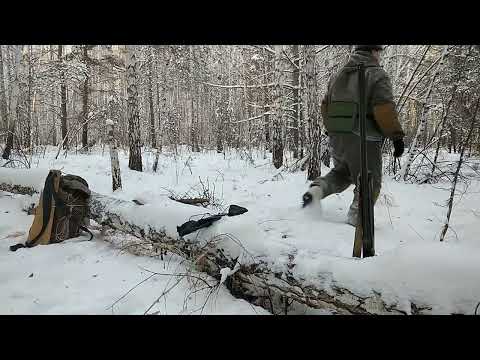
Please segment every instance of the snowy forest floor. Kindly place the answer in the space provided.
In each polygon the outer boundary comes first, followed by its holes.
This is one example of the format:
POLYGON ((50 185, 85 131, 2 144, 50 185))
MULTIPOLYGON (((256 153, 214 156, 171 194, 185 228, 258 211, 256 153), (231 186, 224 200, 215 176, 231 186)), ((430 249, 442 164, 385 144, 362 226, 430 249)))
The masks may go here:
MULTIPOLYGON (((145 152, 143 156, 144 173, 129 171, 127 153, 119 152, 123 189, 112 194, 109 151, 98 149, 89 154, 62 154, 55 160, 56 149, 50 148, 45 153, 33 157, 31 174, 43 174, 22 182, 41 186, 50 168, 85 177, 93 191, 130 201, 136 199, 146 204, 165 203, 169 196, 186 197, 204 197, 206 191, 213 203, 208 209, 192 208, 198 214, 221 212, 233 204, 247 207, 248 213, 232 218, 225 218, 193 235, 206 238, 225 233, 234 235, 250 251, 267 255, 271 262, 283 264, 289 261, 287 253, 295 253, 293 274, 307 282, 336 283, 360 293, 379 292, 386 303, 403 304, 408 313, 410 301, 430 307, 433 314, 472 313, 480 299, 480 241, 476 235, 480 218, 480 181, 472 179, 467 187, 461 185, 456 197, 449 230, 445 242, 439 243, 439 236, 447 211, 445 204, 449 196, 450 183, 417 185, 398 182, 384 175, 382 192, 375 209, 376 257, 359 260, 351 258, 355 228, 345 224, 346 213, 353 196, 353 186, 343 193, 328 197, 318 206, 301 209, 301 197, 308 185, 304 171, 293 173, 277 170, 272 166, 270 156, 264 160, 262 154, 232 151, 224 155, 211 151, 192 153, 183 148, 177 156, 168 151, 161 154, 157 173, 152 173, 153 153, 145 152)), ((111 308, 113 303, 138 283, 151 275, 147 270, 164 273, 178 272, 184 265, 178 258, 172 261, 148 258, 119 252, 117 247, 98 238, 91 242, 82 237, 57 244, 11 253, 7 247, 25 239, 33 218, 20 210, 27 204, 37 200, 38 196, 11 195, 0 191, 0 314, 55 314, 59 313, 92 314, 101 313, 140 314, 177 279, 172 276, 155 276, 139 286, 111 308)), ((187 300, 189 286, 186 279, 165 296, 154 310, 162 314, 196 313, 263 314, 267 312, 244 301, 233 298, 222 285, 212 298, 208 290, 200 291, 187 300)), ((0 183, 8 170, 0 167, 0 183)), ((165 224, 172 227, 190 219, 186 218, 176 224, 165 224)), ((162 215, 158 214, 157 222, 162 224, 162 215)), ((321 173, 326 174, 330 169, 323 167, 321 173)))

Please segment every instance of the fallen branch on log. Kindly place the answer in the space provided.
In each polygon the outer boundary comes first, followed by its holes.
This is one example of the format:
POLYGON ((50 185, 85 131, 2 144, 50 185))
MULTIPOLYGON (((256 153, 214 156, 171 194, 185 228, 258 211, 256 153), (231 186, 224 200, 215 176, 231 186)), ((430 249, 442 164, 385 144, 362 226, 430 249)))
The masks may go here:
POLYGON ((197 206, 198 205, 203 206, 208 205, 210 201, 208 199, 200 198, 193 198, 191 199, 187 198, 181 199, 183 198, 177 199, 173 197, 169 197, 169 199, 185 204, 197 206))
POLYGON ((30 187, 26 187, 24 186, 1 183, 0 186, 0 190, 2 191, 19 194, 28 195, 32 195, 39 192, 34 189, 30 187))
MULTIPOLYGON (((150 246, 152 252, 162 252, 169 251, 182 257, 193 263, 199 271, 203 271, 219 281, 226 268, 233 269, 223 283, 234 296, 244 299, 255 305, 261 306, 274 314, 285 314, 300 305, 318 309, 329 309, 338 314, 416 314, 429 313, 430 307, 412 303, 407 311, 398 304, 387 305, 383 300, 381 294, 372 290, 369 296, 361 296, 335 283, 324 287, 320 284, 304 284, 301 279, 295 279, 289 270, 295 266, 293 253, 290 257, 290 263, 285 265, 284 271, 275 271, 260 257, 249 253, 238 240, 228 234, 219 234, 205 243, 168 234, 165 228, 160 229, 151 224, 144 225, 131 221, 125 214, 136 213, 138 205, 122 200, 92 192, 90 203, 91 218, 100 224, 129 234, 143 240, 142 244, 150 246), (235 258, 230 257, 227 244, 230 240, 243 249, 242 256, 235 258)), ((38 192, 34 189, 0 183, 0 190, 8 189, 16 193, 31 194, 38 192)), ((154 212, 157 208, 151 205, 145 205, 140 208, 150 207, 147 211, 154 212)))

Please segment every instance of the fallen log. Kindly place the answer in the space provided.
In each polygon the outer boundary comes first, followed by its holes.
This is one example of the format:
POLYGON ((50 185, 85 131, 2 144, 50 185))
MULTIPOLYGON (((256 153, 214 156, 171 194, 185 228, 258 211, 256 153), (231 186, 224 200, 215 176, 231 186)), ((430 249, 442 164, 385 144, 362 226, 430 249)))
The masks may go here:
POLYGON ((19 194, 28 195, 32 195, 38 192, 34 189, 30 187, 18 185, 3 183, 1 184, 0 185, 0 190, 7 192, 19 194))
MULTIPOLYGON (((187 239, 173 235, 174 231, 144 221, 133 219, 129 215, 143 210, 147 213, 162 213, 162 209, 151 205, 140 206, 134 203, 92 192, 90 200, 90 217, 98 223, 129 234, 152 244, 152 249, 171 252, 190 260, 198 270, 204 272, 217 279, 221 279, 222 270, 239 268, 228 276, 224 283, 233 295, 269 310, 272 314, 287 314, 299 306, 306 306, 317 309, 328 309, 340 314, 416 314, 429 313, 430 307, 412 303, 407 311, 398 304, 387 305, 379 292, 372 291, 368 296, 359 295, 335 283, 324 287, 320 284, 306 284, 300 279, 295 279, 290 270, 295 266, 295 254, 289 255, 290 262, 281 269, 275 271, 259 256, 251 255, 246 248, 241 258, 232 256, 227 241, 237 241, 226 234, 218 235, 207 241, 201 241, 194 239, 187 239)), ((39 190, 32 188, 0 183, 0 190, 31 195, 39 190)))

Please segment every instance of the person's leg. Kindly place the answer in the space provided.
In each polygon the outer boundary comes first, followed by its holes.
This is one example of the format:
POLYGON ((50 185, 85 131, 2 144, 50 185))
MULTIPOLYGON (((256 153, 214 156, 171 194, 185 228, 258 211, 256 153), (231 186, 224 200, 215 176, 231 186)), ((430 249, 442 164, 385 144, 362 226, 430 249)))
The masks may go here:
POLYGON ((322 198, 326 197, 334 193, 338 193, 342 192, 346 189, 351 185, 350 175, 347 164, 343 161, 340 161, 334 158, 334 167, 327 175, 319 177, 312 182, 311 186, 312 188, 316 186, 320 187, 323 195, 322 198))
POLYGON ((321 199, 335 193, 340 193, 347 189, 352 183, 352 179, 349 168, 344 156, 344 137, 336 136, 337 137, 332 137, 331 142, 332 155, 334 167, 325 176, 321 176, 317 178, 311 183, 310 192, 312 192, 315 199, 321 199))

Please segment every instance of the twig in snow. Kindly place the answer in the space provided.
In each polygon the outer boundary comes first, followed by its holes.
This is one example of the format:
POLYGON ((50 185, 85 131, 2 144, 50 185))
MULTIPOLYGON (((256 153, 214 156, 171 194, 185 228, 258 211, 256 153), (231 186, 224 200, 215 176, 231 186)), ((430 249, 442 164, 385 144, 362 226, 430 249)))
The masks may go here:
POLYGON ((283 221, 294 221, 290 219, 273 219, 271 220, 266 220, 259 222, 257 222, 258 225, 268 222, 283 221))
POLYGON ((151 273, 152 275, 169 276, 174 276, 189 277, 195 279, 204 283, 207 287, 211 288, 213 286, 212 285, 208 283, 205 279, 200 276, 193 275, 191 272, 179 273, 160 273, 152 271, 142 267, 138 267, 145 271, 151 273))
POLYGON ((113 312, 113 307, 119 302, 123 299, 131 292, 136 288, 150 279, 156 275, 157 274, 152 274, 140 282, 138 283, 127 292, 114 302, 113 304, 106 308, 106 310, 111 309, 112 309, 113 312))
POLYGON ((166 290, 164 290, 160 296, 152 303, 144 313, 144 315, 147 315, 150 310, 161 300, 161 298, 165 296, 173 289, 184 279, 183 277, 179 277, 179 278, 171 287, 166 290))
POLYGON ((413 227, 409 224, 408 224, 411 229, 423 240, 425 241, 425 240, 413 227))

